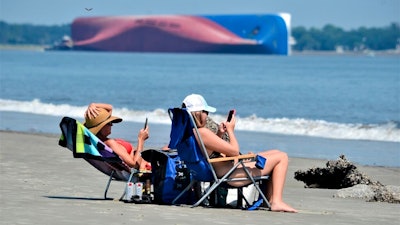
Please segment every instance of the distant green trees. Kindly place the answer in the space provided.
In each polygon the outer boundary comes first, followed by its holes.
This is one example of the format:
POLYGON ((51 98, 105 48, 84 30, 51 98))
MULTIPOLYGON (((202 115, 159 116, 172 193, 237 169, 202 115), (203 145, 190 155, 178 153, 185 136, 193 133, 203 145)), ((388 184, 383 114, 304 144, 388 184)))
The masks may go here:
MULTIPOLYGON (((400 27, 398 23, 393 23, 388 26, 381 28, 369 28, 361 27, 354 30, 346 31, 341 28, 328 24, 321 29, 313 28, 307 29, 301 26, 292 28, 292 33, 295 43, 292 47, 294 51, 331 51, 340 48, 349 51, 376 50, 382 50, 395 49, 400 43, 400 27)), ((55 26, 42 26, 27 24, 9 24, 0 20, 0 44, 21 45, 21 44, 32 45, 52 45, 60 40, 65 35, 70 36, 70 24, 55 26)))
POLYGON ((296 27, 292 28, 292 35, 296 42, 293 46, 293 50, 302 51, 306 50, 321 51, 327 51, 334 50, 338 47, 340 47, 344 50, 353 51, 359 51, 368 49, 371 50, 382 50, 395 49, 397 45, 400 45, 400 28, 399 24, 393 23, 390 26, 382 28, 368 28, 362 27, 355 30, 345 31, 338 27, 331 25, 327 25, 320 29, 311 28, 307 29, 303 27, 296 27))
POLYGON ((60 40, 65 35, 70 35, 70 26, 69 24, 57 26, 42 26, 26 24, 9 24, 0 20, 0 44, 21 45, 51 45, 60 40))

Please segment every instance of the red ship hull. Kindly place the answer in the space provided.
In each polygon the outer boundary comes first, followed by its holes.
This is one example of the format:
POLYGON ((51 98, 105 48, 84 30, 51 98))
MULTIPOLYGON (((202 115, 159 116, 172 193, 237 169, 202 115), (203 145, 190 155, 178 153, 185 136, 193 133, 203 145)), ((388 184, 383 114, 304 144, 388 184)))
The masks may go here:
MULTIPOLYGON (((188 53, 192 52, 199 53, 245 53, 274 54, 273 49, 268 47, 258 39, 254 38, 244 38, 233 32, 222 25, 206 17, 198 16, 126 16, 77 18, 72 24, 71 29, 74 50, 113 51, 136 52, 175 52, 188 53)), ((287 41, 283 41, 286 49, 288 48, 287 41)), ((287 39, 287 33, 285 33, 283 38, 287 39)), ((287 50, 283 53, 287 55, 287 50)))

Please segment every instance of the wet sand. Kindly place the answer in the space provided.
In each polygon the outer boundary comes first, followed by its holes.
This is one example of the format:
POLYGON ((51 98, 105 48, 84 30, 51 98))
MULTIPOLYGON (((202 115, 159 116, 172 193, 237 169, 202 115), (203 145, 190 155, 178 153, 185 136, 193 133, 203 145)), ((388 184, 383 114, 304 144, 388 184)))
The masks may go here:
MULTIPOLYGON (((289 168, 284 196, 285 201, 300 211, 296 214, 271 212, 262 210, 250 211, 235 209, 226 209, 180 206, 170 206, 150 204, 129 204, 118 201, 124 189, 124 182, 112 182, 108 195, 116 200, 103 200, 103 194, 108 178, 82 159, 75 159, 69 150, 58 146, 58 136, 51 135, 7 132, 2 131, 0 135, 1 190, 0 194, 1 202, 1 224, 142 224, 272 224, 400 224, 400 205, 380 202, 367 202, 361 199, 352 199, 332 198, 337 190, 315 189, 305 189, 303 183, 293 179, 294 172, 300 169, 305 170, 314 166, 324 166, 326 161, 313 159, 291 158, 289 168)), ((374 181, 379 181, 383 184, 400 186, 400 168, 358 166, 359 170, 367 175, 374 181)))

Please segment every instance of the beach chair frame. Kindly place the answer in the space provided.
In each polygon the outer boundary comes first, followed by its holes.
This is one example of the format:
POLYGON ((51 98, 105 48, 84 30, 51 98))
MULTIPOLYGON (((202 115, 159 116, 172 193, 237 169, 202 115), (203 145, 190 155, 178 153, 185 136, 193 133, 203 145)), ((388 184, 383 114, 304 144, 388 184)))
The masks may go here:
MULTIPOLYGON (((192 182, 174 199, 173 204, 187 191, 191 189, 196 182, 209 182, 210 186, 203 192, 199 200, 192 205, 192 207, 197 207, 208 197, 212 194, 214 190, 224 183, 247 180, 254 185, 259 195, 259 199, 263 200, 266 206, 270 209, 270 204, 259 186, 260 182, 264 180, 268 180, 270 176, 252 176, 243 162, 250 160, 255 160, 257 154, 246 154, 233 157, 225 157, 210 159, 195 122, 190 112, 184 108, 170 108, 168 111, 172 121, 171 132, 171 140, 169 146, 171 148, 176 148, 180 156, 185 162, 193 175, 192 182), (217 176, 212 164, 221 161, 230 161, 234 162, 232 167, 225 175, 220 178, 217 176), (197 163, 205 163, 205 165, 199 167, 186 161, 188 154, 190 159, 196 153, 200 158, 197 163), (240 167, 246 172, 247 177, 239 178, 230 178, 233 172, 240 167), (202 176, 197 175, 208 173, 208 175, 202 176), (192 142, 189 144, 183 142, 192 142)), ((238 190, 238 195, 242 196, 246 203, 247 207, 251 206, 242 193, 242 187, 230 187, 238 190)), ((238 198, 238 204, 239 203, 240 198, 238 198)))
MULTIPOLYGON (((63 117, 59 125, 62 133, 59 141, 59 145, 72 151, 74 158, 82 158, 94 167, 109 177, 104 192, 104 199, 109 199, 107 196, 108 191, 113 180, 117 181, 130 182, 134 181, 134 179, 139 173, 139 171, 126 165, 113 151, 78 121, 69 117, 63 117)), ((121 200, 125 194, 125 190, 120 199, 121 200)))

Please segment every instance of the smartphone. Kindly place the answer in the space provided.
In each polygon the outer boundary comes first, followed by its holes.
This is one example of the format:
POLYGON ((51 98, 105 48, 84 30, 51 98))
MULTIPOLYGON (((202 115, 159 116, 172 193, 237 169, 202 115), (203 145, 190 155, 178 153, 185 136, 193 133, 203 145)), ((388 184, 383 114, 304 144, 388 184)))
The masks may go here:
POLYGON ((227 120, 229 123, 231 120, 233 115, 235 114, 235 110, 233 108, 231 111, 230 109, 227 120))
POLYGON ((145 124, 144 125, 144 129, 146 129, 148 122, 148 118, 146 116, 145 124))

